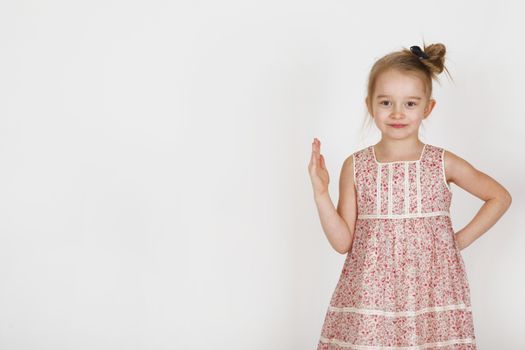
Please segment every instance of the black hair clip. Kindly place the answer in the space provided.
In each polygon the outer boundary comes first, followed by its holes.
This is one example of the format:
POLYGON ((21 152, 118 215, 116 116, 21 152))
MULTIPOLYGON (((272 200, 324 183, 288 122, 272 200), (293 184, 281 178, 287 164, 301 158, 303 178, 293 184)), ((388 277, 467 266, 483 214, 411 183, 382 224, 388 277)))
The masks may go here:
POLYGON ((423 52, 419 46, 411 46, 410 49, 410 51, 421 59, 428 59, 429 57, 424 51, 423 52))

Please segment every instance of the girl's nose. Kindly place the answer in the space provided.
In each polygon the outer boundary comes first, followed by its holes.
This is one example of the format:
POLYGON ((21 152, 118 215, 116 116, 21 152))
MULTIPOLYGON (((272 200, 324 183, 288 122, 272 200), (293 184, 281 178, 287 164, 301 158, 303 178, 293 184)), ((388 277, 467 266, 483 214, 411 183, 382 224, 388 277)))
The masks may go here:
POLYGON ((395 111, 392 111, 391 117, 394 118, 403 118, 404 116, 403 112, 398 110, 393 110, 395 111))

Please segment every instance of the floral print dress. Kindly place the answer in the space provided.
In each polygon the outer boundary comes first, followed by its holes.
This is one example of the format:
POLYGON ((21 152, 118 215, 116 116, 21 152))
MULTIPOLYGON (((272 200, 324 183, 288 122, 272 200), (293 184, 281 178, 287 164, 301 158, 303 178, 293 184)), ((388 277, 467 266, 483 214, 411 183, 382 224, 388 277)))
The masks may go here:
POLYGON ((425 143, 419 160, 409 161, 378 162, 372 145, 353 153, 354 166, 353 173, 357 194, 357 217, 352 247, 346 257, 339 280, 333 293, 327 310, 317 350, 362 349, 410 349, 469 350, 476 349, 476 345, 470 299, 470 293, 464 261, 456 244, 449 211, 452 193, 444 173, 444 149, 425 143))

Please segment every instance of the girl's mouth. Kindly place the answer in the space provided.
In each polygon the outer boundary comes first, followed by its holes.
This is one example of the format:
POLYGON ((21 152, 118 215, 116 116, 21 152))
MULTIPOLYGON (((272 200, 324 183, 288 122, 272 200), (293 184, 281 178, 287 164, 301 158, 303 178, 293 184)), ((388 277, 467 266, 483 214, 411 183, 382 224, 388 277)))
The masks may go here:
POLYGON ((401 128, 406 126, 406 124, 390 124, 391 127, 397 128, 401 128))

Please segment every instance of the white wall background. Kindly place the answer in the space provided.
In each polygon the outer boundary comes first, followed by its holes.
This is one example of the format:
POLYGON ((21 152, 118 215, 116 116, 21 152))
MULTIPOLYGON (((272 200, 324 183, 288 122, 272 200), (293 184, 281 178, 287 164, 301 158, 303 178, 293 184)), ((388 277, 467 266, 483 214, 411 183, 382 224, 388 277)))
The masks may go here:
MULTIPOLYGON (((8 349, 315 349, 326 310, 346 257, 332 250, 320 227, 307 170, 313 137, 320 138, 331 176, 331 197, 336 203, 341 162, 351 153, 380 139, 377 132, 362 133, 366 77, 374 61, 386 53, 404 47, 441 42, 447 46, 447 65, 455 82, 443 75, 433 94, 438 103, 421 134, 422 141, 450 149, 502 183, 513 195, 512 207, 492 229, 462 252, 468 270, 479 350, 525 348, 523 325, 525 305, 523 209, 524 143, 523 86, 525 80, 522 5, 519 1, 443 1, 433 4, 417 1, 352 2, 348 1, 0 1, 0 350, 8 349)), ((453 185, 452 215, 456 231, 468 223, 483 202, 453 185)))

